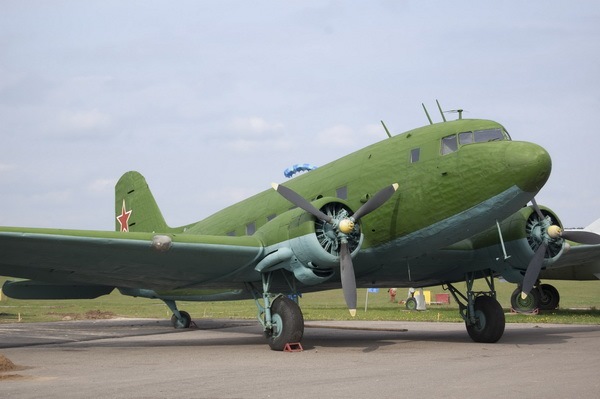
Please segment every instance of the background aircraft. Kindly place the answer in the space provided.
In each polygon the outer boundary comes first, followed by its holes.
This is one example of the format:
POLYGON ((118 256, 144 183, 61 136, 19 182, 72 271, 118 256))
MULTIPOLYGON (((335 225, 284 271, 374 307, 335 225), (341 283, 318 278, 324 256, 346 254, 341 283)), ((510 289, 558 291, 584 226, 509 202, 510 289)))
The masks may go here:
MULTIPOLYGON (((167 226, 145 180, 137 171, 124 174, 115 187, 116 232, 0 227, 0 274, 29 279, 5 284, 2 291, 13 298, 93 298, 118 289, 122 294, 163 300, 173 312, 173 326, 183 328, 190 326, 190 315, 176 307, 176 300, 201 301, 254 298, 259 311, 258 317, 272 349, 282 350, 287 343, 301 341, 304 325, 301 307, 285 295, 342 287, 351 315, 356 312, 356 287, 417 287, 445 284, 459 304, 470 337, 476 342, 496 342, 504 333, 504 312, 495 297, 494 275, 521 284, 527 294, 536 283, 540 270, 564 254, 565 240, 594 241, 600 237, 593 233, 570 236, 562 231, 560 221, 547 208, 526 207, 547 181, 552 165, 547 151, 533 143, 512 141, 503 126, 490 120, 460 119, 421 127, 376 143, 249 198, 196 223, 174 228, 167 226), (484 277, 489 289, 485 292, 473 291, 473 281, 484 277), (499 257, 496 249, 500 241, 506 248, 506 254, 499 257), (467 288, 461 292, 454 284, 465 280, 467 288)), ((182 194, 190 182, 182 182, 182 194)))

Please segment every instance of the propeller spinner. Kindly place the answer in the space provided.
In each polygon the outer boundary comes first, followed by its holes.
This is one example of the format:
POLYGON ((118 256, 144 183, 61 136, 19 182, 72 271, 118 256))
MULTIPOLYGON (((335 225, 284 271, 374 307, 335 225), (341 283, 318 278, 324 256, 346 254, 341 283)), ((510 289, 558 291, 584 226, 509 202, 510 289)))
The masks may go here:
POLYGON ((381 190, 372 197, 364 204, 350 217, 344 217, 337 219, 327 215, 315 207, 309 202, 294 191, 284 186, 273 183, 272 188, 293 204, 313 215, 317 218, 327 223, 331 224, 333 228, 337 233, 340 245, 340 270, 341 280, 344 297, 350 313, 353 318, 356 314, 356 305, 357 301, 356 284, 355 276, 352 259, 348 246, 348 235, 354 231, 355 226, 359 219, 365 216, 378 208, 388 201, 399 187, 397 182, 381 190))

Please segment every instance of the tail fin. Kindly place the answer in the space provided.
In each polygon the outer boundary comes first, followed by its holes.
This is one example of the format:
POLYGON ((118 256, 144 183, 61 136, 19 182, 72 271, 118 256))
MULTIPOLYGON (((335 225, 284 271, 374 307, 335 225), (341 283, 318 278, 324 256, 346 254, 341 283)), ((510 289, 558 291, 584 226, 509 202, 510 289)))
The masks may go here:
POLYGON ((147 232, 167 232, 169 229, 148 186, 144 177, 139 172, 131 171, 126 173, 120 178, 115 187, 115 206, 116 218, 115 223, 116 231, 147 232))

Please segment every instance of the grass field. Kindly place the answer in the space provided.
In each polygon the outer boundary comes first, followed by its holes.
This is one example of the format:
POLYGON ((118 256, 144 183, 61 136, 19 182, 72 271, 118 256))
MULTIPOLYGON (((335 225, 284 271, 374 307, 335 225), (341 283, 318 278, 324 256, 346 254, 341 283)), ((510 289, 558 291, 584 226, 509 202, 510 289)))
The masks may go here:
MULTIPOLYGON (((151 318, 171 318, 171 313, 161 301, 123 296, 116 291, 111 294, 94 300, 15 300, 2 296, 0 303, 0 323, 52 321, 122 317, 151 318)), ((560 309, 552 312, 544 312, 537 315, 510 315, 510 295, 516 286, 506 283, 496 283, 499 301, 507 313, 507 322, 600 324, 600 282, 547 281, 559 290, 561 297, 560 309)), ((458 312, 458 306, 452 299, 450 305, 429 305, 426 311, 407 311, 403 305, 396 302, 405 298, 407 290, 399 288, 395 303, 390 304, 387 289, 381 289, 378 294, 368 293, 368 308, 365 313, 366 290, 361 288, 358 292, 358 309, 357 320, 392 320, 462 322, 458 312)), ((306 294, 299 300, 306 320, 347 320, 351 318, 345 306, 341 290, 335 290, 316 293, 306 294)), ((193 319, 208 318, 236 318, 251 319, 256 317, 257 311, 253 300, 241 301, 211 302, 178 302, 179 308, 190 313, 193 319)), ((448 292, 439 287, 429 287, 433 298, 436 293, 448 292)), ((5 278, 0 278, 0 283, 4 282, 5 278)), ((464 284, 459 284, 458 287, 464 288, 464 284)))

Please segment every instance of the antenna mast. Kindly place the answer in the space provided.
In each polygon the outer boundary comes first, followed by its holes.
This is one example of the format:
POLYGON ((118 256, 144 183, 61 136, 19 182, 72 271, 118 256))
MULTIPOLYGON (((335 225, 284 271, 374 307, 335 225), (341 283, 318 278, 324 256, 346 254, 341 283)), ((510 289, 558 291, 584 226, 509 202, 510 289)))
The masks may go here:
POLYGON ((382 123, 383 127, 389 138, 393 138, 392 137, 384 122, 383 121, 382 119, 381 121, 381 125, 382 123))
POLYGON ((422 105, 422 106, 429 121, 430 125, 433 125, 433 123, 431 118, 423 102, 422 105))
POLYGON ((443 112, 439 102, 436 98, 436 102, 440 113, 444 122, 446 122, 446 119, 443 112))

